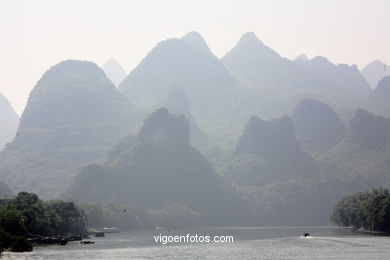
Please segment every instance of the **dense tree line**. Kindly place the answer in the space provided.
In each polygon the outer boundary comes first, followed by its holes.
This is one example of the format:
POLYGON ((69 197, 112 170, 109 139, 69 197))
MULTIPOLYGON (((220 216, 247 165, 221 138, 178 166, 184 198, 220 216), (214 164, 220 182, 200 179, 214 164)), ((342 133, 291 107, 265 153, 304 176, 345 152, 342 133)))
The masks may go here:
POLYGON ((386 189, 378 188, 380 189, 374 189, 369 192, 361 192, 354 195, 348 196, 341 200, 334 208, 331 218, 333 222, 341 226, 351 226, 371 232, 381 232, 390 233, 390 192, 386 189))
POLYGON ((16 197, 8 201, 0 207, 0 251, 9 248, 13 251, 27 251, 33 249, 25 238, 37 235, 44 236, 53 236, 71 234, 78 234, 84 232, 86 228, 86 221, 83 213, 73 202, 57 201, 46 201, 40 200, 36 194, 24 192, 20 192, 16 197))
POLYGON ((179 228, 191 226, 195 226, 199 224, 199 213, 183 205, 178 203, 167 205, 166 207, 159 209, 153 209, 147 210, 138 208, 133 206, 123 205, 91 203, 80 204, 80 206, 86 216, 87 222, 89 227, 100 229, 104 227, 116 227, 122 230, 134 230, 154 228, 154 227, 159 226, 170 228, 179 228))
POLYGON ((86 217, 89 227, 100 229, 106 227, 116 227, 122 230, 134 230, 147 228, 152 227, 148 220, 147 211, 130 206, 121 206, 112 204, 86 203, 80 205, 86 217))

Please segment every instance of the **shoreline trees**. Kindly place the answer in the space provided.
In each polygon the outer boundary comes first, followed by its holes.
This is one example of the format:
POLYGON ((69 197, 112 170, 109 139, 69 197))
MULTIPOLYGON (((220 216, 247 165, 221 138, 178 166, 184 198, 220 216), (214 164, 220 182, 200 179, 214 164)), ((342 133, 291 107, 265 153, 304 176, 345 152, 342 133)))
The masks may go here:
POLYGON ((353 195, 343 198, 334 208, 331 217, 332 221, 340 226, 353 226, 365 232, 380 233, 390 233, 390 192, 386 189, 379 188, 371 191, 357 193, 353 195))

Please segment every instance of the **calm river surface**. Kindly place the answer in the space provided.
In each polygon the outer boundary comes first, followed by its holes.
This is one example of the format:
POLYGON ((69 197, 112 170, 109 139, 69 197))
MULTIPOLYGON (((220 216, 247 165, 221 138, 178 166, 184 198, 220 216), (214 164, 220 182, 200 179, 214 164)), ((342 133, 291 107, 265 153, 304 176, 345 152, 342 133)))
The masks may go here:
POLYGON ((366 259, 390 259, 390 237, 385 237, 354 234, 348 231, 342 231, 334 227, 253 227, 249 228, 226 228, 175 230, 171 231, 163 230, 140 232, 125 232, 113 234, 108 234, 103 238, 90 238, 96 244, 83 245, 78 242, 72 242, 64 246, 36 246, 33 252, 25 253, 3 253, 2 259, 89 259, 366 259), (234 237, 234 243, 173 243, 166 245, 155 242, 154 236, 161 235, 206 235, 212 237, 216 235, 228 235, 234 237), (312 237, 306 238, 300 237, 303 232, 309 232, 312 237))

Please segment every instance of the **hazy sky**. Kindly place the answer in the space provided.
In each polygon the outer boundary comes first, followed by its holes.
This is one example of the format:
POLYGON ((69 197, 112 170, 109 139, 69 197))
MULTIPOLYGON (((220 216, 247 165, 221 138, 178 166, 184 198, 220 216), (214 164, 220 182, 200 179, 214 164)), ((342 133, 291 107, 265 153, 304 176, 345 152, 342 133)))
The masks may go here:
POLYGON ((232 1, 224 0, 154 0, 112 0, 108 1, 86 0, 33 0, 0 0, 0 92, 8 98, 18 113, 22 113, 29 93, 44 72, 51 66, 65 59, 77 59, 95 61, 99 66, 111 57, 119 61, 128 73, 160 41, 168 38, 179 37, 190 31, 197 31, 201 33, 214 53, 219 57, 223 56, 246 31, 254 31, 264 43, 286 57, 293 58, 302 52, 311 57, 318 55, 325 56, 335 63, 357 64, 361 68, 368 63, 376 59, 390 62, 390 0, 271 0, 267 1, 241 0, 232 1))

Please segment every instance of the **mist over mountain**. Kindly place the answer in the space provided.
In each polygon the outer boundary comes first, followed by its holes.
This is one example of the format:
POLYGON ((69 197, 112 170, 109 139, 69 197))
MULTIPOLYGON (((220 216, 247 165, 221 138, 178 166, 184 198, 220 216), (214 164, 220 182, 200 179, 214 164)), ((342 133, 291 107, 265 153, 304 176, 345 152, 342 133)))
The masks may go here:
POLYGON ((235 153, 226 159, 225 163, 221 164, 218 171, 230 187, 235 191, 237 195, 248 200, 252 204, 253 210, 258 216, 258 224, 265 225, 273 225, 277 223, 288 223, 294 225, 327 223, 327 217, 324 217, 341 195, 337 192, 328 192, 329 189, 343 189, 344 185, 340 180, 336 185, 331 180, 323 179, 318 174, 315 160, 301 149, 294 132, 294 128, 290 118, 286 116, 281 118, 268 121, 262 120, 254 116, 249 120, 237 145, 235 153))
POLYGON ((194 31, 188 33, 180 39, 182 39, 184 41, 190 46, 203 52, 210 55, 213 55, 206 42, 203 38, 198 32, 194 31))
POLYGON ((378 186, 388 186, 390 183, 390 177, 388 173, 390 170, 390 164, 388 158, 390 150, 389 141, 390 127, 390 123, 389 119, 379 116, 374 115, 364 110, 358 109, 355 113, 348 126, 346 134, 343 140, 337 144, 330 150, 323 155, 320 159, 328 165, 326 169, 326 174, 332 174, 343 180, 347 181, 352 184, 349 189, 352 191, 369 189, 378 186))
POLYGON ((299 55, 293 60, 298 63, 300 62, 303 62, 308 61, 308 57, 304 54, 303 53, 299 55))
POLYGON ((15 137, 17 128, 19 123, 19 116, 16 114, 8 100, 0 93, 0 126, 1 124, 0 133, 0 151, 4 149, 5 145, 9 142, 11 142, 14 137, 15 137))
POLYGON ((265 171, 261 174, 266 174, 269 176, 259 176, 259 180, 262 182, 267 179, 276 180, 283 179, 287 179, 295 177, 312 177, 315 171, 312 159, 307 153, 303 152, 299 146, 291 119, 287 116, 269 121, 265 121, 253 115, 249 120, 246 125, 243 133, 236 147, 236 152, 238 155, 253 154, 259 157, 260 161, 264 161, 265 171))
POLYGON ((294 62, 280 56, 280 55, 260 41, 254 33, 249 32, 244 34, 238 42, 221 60, 222 62, 229 70, 243 85, 261 92, 264 95, 274 94, 281 100, 277 103, 293 102, 304 97, 316 97, 322 100, 334 103, 346 94, 341 88, 332 82, 317 75, 308 70, 303 68, 294 62))
POLYGON ((38 82, 31 93, 26 107, 21 118, 17 136, 13 141, 0 155, 0 168, 1 176, 15 191, 24 190, 33 191, 43 196, 51 197, 62 192, 73 177, 81 167, 87 163, 103 159, 106 153, 116 140, 135 127, 134 122, 135 115, 132 107, 129 103, 117 90, 101 69, 95 63, 83 61, 69 60, 55 65, 44 74, 38 82))
POLYGON ((180 39, 170 39, 159 43, 124 80, 119 87, 120 91, 141 109, 149 112, 164 100, 173 86, 180 86, 186 94, 191 105, 191 114, 194 120, 209 138, 211 142, 230 149, 234 149, 235 141, 240 135, 246 121, 251 115, 255 114, 265 118, 274 118, 290 113, 298 101, 305 97, 311 97, 333 105, 338 109, 346 107, 355 107, 357 101, 336 84, 324 78, 281 56, 265 45, 252 33, 246 33, 232 50, 219 60, 212 54, 205 41, 199 33, 191 32, 180 39))
POLYGON ((12 197, 13 195, 13 193, 11 189, 9 188, 7 184, 2 181, 0 181, 0 199, 8 199, 12 197))
POLYGON ((119 85, 123 80, 126 76, 126 73, 120 63, 113 59, 108 59, 101 67, 106 75, 112 82, 117 88, 119 85))
POLYGON ((346 64, 340 64, 336 65, 332 63, 325 57, 318 56, 310 60, 306 59, 297 59, 295 62, 301 66, 322 77, 323 77, 336 84, 344 90, 349 93, 355 96, 360 97, 365 97, 369 95, 371 91, 370 87, 365 78, 361 74, 356 65, 350 66, 346 64))
POLYGON ((367 104, 369 110, 375 113, 386 117, 390 117, 390 101, 389 103, 390 97, 390 76, 386 76, 378 82, 378 86, 374 89, 373 93, 368 97, 367 104))
POLYGON ((216 56, 211 53, 200 33, 190 32, 181 39, 169 39, 158 43, 120 85, 119 90, 140 109, 150 112, 158 106, 169 94, 173 86, 180 86, 184 91, 191 105, 191 114, 193 118, 208 138, 219 145, 233 147, 235 140, 239 135, 245 122, 250 115, 260 111, 269 112, 265 103, 259 103, 257 96, 243 88, 238 87, 238 82, 228 71, 216 56))
MULTIPOLYGON (((59 63, 48 70, 34 87, 22 116, 16 137, 0 154, 0 178, 15 192, 26 190, 50 199, 62 196, 82 202, 127 204, 164 215, 167 210, 182 213, 183 225, 306 225, 329 224, 328 215, 336 201, 349 193, 382 185, 390 188, 390 133, 389 115, 390 77, 382 78, 375 90, 370 90, 367 83, 355 66, 336 65, 321 56, 310 60, 303 54, 293 61, 282 57, 259 40, 254 33, 245 33, 235 46, 220 61, 211 51, 202 36, 196 32, 190 32, 180 39, 169 39, 158 43, 129 75, 123 81, 124 73, 119 64, 111 59, 100 68, 92 62, 69 60, 59 63)), ((0 113, 13 110, 6 104, 0 95, 0 113)))
POLYGON ((235 81, 224 67, 219 61, 211 52, 207 51, 208 48, 205 42, 198 33, 192 32, 180 39, 170 39, 160 42, 148 54, 141 62, 126 78, 119 86, 119 90, 127 97, 135 103, 140 105, 151 104, 156 104, 166 96, 172 86, 181 86, 185 91, 191 103, 193 109, 205 109, 211 106, 216 97, 222 92, 227 91, 235 85, 235 81))
POLYGON ((159 209, 174 203, 181 204, 198 213, 203 218, 216 223, 217 217, 222 212, 229 212, 229 205, 235 205, 231 195, 224 190, 218 176, 214 171, 212 167, 200 153, 189 145, 189 124, 185 117, 170 114, 165 107, 157 110, 144 120, 144 124, 136 138, 126 138, 113 148, 107 161, 104 165, 91 165, 83 168, 67 192, 73 199, 85 201, 112 202, 135 205, 142 208, 150 208, 159 209))
POLYGON ((297 104, 292 113, 292 118, 297 136, 300 141, 306 143, 306 144, 331 146, 337 143, 344 137, 345 131, 345 126, 336 112, 331 108, 329 106, 314 99, 304 99, 297 104))
POLYGON ((385 147, 388 140, 389 133, 390 127, 390 123, 389 119, 380 116, 376 116, 366 111, 360 109, 356 112, 354 117, 351 121, 346 137, 346 141, 352 144, 357 146, 362 149, 379 150, 385 147))
POLYGON ((373 89, 375 89, 378 85, 379 81, 386 76, 390 76, 390 66, 389 66, 378 60, 375 60, 364 67, 361 71, 362 74, 373 89))
POLYGON ((189 123, 189 129, 190 133, 191 141, 197 143, 202 143, 207 141, 207 137, 201 130, 198 125, 194 120, 192 116, 190 102, 184 90, 180 87, 172 87, 166 99, 165 104, 166 107, 171 114, 178 115, 184 115, 189 123))

